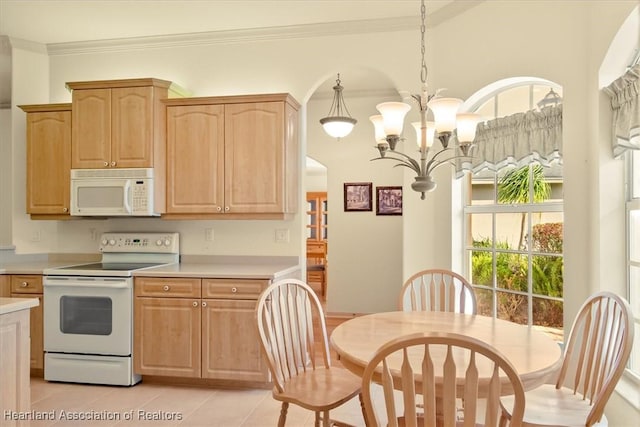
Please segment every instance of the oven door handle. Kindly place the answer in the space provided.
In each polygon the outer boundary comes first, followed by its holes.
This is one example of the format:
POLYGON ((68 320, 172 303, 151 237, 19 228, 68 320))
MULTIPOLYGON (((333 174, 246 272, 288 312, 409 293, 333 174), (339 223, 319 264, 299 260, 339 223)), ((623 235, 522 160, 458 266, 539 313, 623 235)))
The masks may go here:
POLYGON ((77 287, 90 285, 96 288, 123 289, 130 287, 126 280, 110 280, 106 279, 96 280, 75 278, 73 279, 46 278, 44 282, 44 287, 77 287))

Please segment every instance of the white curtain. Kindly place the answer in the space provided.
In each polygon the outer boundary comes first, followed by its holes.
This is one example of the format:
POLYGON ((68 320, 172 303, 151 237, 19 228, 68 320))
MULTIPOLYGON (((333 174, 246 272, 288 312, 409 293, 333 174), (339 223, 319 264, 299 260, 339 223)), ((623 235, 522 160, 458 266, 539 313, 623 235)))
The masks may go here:
POLYGON ((521 166, 535 160, 546 166, 553 161, 561 161, 562 149, 562 105, 543 108, 541 111, 535 110, 494 119, 478 125, 474 142, 475 146, 471 153, 471 159, 457 160, 457 177, 462 176, 465 171, 477 172, 484 169, 496 171, 506 166, 521 166))
POLYGON ((611 97, 611 104, 613 112, 613 126, 612 144, 614 157, 618 157, 629 149, 640 150, 640 63, 629 69, 623 76, 617 79, 603 90, 611 97))

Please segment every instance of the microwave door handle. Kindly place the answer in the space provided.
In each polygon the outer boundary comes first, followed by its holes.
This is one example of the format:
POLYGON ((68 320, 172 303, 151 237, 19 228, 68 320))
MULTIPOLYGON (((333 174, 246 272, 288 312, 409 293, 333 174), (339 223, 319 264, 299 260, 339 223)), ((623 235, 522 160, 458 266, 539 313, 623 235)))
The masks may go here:
POLYGON ((131 214, 132 212, 131 206, 132 202, 131 197, 131 184, 130 180, 127 180, 125 185, 124 198, 124 206, 126 213, 131 214))

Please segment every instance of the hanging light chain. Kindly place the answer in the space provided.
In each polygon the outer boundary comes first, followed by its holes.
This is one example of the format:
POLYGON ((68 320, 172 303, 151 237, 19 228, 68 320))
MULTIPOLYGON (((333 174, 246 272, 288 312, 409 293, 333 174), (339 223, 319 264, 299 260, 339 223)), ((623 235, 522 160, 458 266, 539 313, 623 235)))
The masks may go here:
POLYGON ((424 87, 426 87, 427 73, 427 68, 425 60, 425 56, 426 48, 425 44, 426 22, 426 8, 424 0, 421 0, 421 28, 420 26, 421 34, 421 71, 420 73, 421 77, 421 81, 424 87))

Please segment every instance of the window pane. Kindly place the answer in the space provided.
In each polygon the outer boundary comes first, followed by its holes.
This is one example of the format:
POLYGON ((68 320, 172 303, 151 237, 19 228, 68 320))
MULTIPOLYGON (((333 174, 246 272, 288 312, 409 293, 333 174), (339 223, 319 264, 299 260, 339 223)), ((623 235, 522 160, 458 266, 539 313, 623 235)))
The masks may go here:
POLYGON ((548 212, 546 213, 536 213, 532 214, 533 229, 532 234, 531 249, 536 252, 553 253, 561 254, 563 251, 563 212, 548 212))
MULTIPOLYGON (((640 267, 636 266, 631 266, 630 270, 629 291, 629 302, 631 306, 633 312, 636 318, 640 318, 640 267)), ((637 367, 640 368, 640 365, 637 367)))
POLYGON ((563 334, 562 330, 563 324, 563 305, 561 301, 558 301, 541 298, 533 298, 533 324, 536 325, 559 329, 558 334, 561 338, 563 334))
POLYGON ((495 203, 495 181, 492 177, 491 179, 474 180, 473 182, 471 204, 474 205, 490 205, 495 203))
POLYGON ((629 214, 629 248, 630 260, 633 261, 640 262, 640 211, 630 211, 629 214))
POLYGON ((527 233, 526 229, 527 223, 527 213, 501 213, 496 215, 496 246, 500 249, 509 249, 516 250, 523 249, 525 244, 525 237, 527 233))
POLYGON ((632 186, 632 197, 635 199, 640 198, 640 151, 634 150, 631 155, 632 155, 632 180, 631 178, 632 186))
POLYGON ((525 295, 520 295, 503 292, 497 292, 498 308, 498 318, 521 324, 528 324, 528 314, 527 299, 525 295))
POLYGON ((493 287, 493 257, 491 252, 487 251, 472 251, 472 265, 471 280, 473 284, 493 287))
POLYGON ((488 120, 492 119, 496 117, 495 114, 496 114, 495 109, 495 99, 496 98, 492 97, 481 106, 475 112, 481 115, 484 119, 484 120, 488 120))
POLYGON ((471 223, 471 241, 467 243, 475 247, 479 247, 488 248, 492 247, 492 214, 472 214, 468 216, 471 223))
POLYGON ((493 316, 493 292, 489 290, 476 288, 475 291, 477 303, 477 314, 485 316, 493 316))
MULTIPOLYGON (((533 105, 537 107, 537 103, 545 97, 550 91, 550 86, 542 85, 533 85, 533 105)), ((560 87, 559 89, 553 88, 555 93, 562 97, 562 90, 560 87)))
POLYGON ((521 112, 527 111, 531 109, 530 92, 530 85, 525 86, 515 87, 502 92, 497 95, 497 103, 498 107, 497 112, 497 117, 502 117, 521 112))
MULTIPOLYGON (((632 371, 639 373, 640 371, 640 353, 637 349, 635 345, 631 354, 629 365, 632 371)), ((636 343, 640 342, 640 324, 636 322, 635 327, 635 333, 634 342, 636 343)))
POLYGON ((497 283, 497 288, 507 289, 516 291, 527 292, 528 288, 528 281, 527 277, 528 267, 528 259, 527 255, 521 254, 498 252, 496 255, 497 283))
POLYGON ((532 256, 532 264, 533 294, 556 297, 562 298, 563 294, 563 258, 559 256, 532 256))

